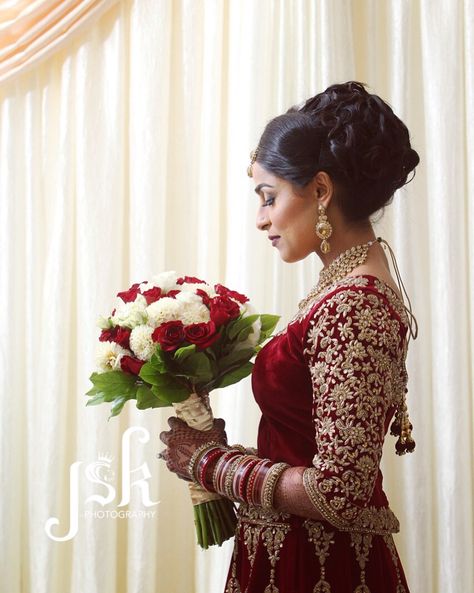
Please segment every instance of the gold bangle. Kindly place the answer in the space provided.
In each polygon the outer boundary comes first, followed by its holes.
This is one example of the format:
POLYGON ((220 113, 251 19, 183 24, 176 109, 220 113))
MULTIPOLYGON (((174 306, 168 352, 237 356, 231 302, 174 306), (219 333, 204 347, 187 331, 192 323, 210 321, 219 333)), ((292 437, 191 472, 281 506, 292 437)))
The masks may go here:
POLYGON ((279 478, 285 469, 289 468, 291 466, 285 462, 276 463, 271 466, 264 479, 262 487, 261 503, 263 508, 267 510, 273 510, 273 497, 276 484, 279 478))
POLYGON ((195 475, 195 471, 198 465, 200 458, 208 451, 215 448, 222 448, 224 451, 228 448, 224 445, 216 441, 211 441, 203 444, 194 451, 189 461, 188 466, 188 473, 194 483, 200 485, 195 475))

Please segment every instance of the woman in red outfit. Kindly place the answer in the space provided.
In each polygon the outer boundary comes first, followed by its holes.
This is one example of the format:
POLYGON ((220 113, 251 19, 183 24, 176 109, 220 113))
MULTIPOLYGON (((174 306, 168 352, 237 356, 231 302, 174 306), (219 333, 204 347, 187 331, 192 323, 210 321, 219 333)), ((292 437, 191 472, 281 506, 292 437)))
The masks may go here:
POLYGON ((228 446, 222 419, 218 419, 203 447, 203 435, 171 417, 170 430, 159 435, 167 447, 163 455, 170 470, 240 503, 233 553, 224 593, 410 593, 392 535, 400 527, 383 490, 380 463, 384 439, 389 429, 397 437, 396 450, 399 455, 414 449, 405 398, 408 379, 405 364, 410 336, 417 337, 416 322, 390 272, 384 248, 388 243, 374 234, 370 217, 388 204, 419 162, 418 154, 411 147, 407 128, 380 97, 367 93, 363 84, 352 81, 332 87, 268 122, 247 171, 255 181, 259 202, 256 227, 266 233, 285 262, 297 262, 315 252, 324 264, 318 283, 300 304, 293 319, 257 355, 252 375, 252 392, 262 412, 256 450, 228 446))

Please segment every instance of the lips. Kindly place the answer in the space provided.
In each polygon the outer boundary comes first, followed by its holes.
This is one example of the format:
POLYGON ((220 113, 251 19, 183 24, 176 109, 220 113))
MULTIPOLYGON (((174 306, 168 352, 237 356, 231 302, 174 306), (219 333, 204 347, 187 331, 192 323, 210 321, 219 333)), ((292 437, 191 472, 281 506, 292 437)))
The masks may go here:
POLYGON ((281 237, 276 235, 274 236, 270 236, 268 237, 270 241, 273 241, 274 239, 278 239, 281 237))

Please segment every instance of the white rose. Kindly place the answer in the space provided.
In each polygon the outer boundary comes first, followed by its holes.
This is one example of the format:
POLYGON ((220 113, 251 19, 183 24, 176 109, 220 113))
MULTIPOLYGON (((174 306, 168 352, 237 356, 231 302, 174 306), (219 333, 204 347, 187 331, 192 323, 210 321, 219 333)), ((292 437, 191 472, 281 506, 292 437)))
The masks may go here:
POLYGON ((151 280, 153 285, 161 288, 163 292, 168 292, 171 290, 178 289, 180 288, 176 283, 179 277, 175 271, 167 271, 154 276, 153 276, 151 280))
POLYGON ((206 306, 201 303, 190 303, 188 304, 184 304, 182 311, 179 317, 185 326, 186 325, 210 321, 210 314, 209 310, 206 306))
MULTIPOLYGON (((261 321, 259 316, 252 325, 253 330, 245 341, 238 344, 235 348, 238 350, 246 348, 255 347, 257 344, 261 334, 261 321)), ((258 314, 256 310, 248 301, 240 305, 240 312, 243 318, 247 317, 251 315, 258 314)))
POLYGON ((147 322, 146 303, 146 299, 141 295, 137 295, 135 301, 119 304, 112 318, 113 324, 123 326, 132 329, 137 326, 147 322))
POLYGON ((154 302, 149 305, 146 310, 148 315, 148 322, 151 327, 156 327, 165 322, 179 319, 185 305, 179 301, 175 299, 167 297, 164 297, 154 302))
POLYGON ((138 359, 145 361, 150 360, 155 350, 156 345, 153 341, 151 336, 154 330, 154 328, 148 325, 138 325, 132 331, 130 337, 130 347, 138 359))
POLYGON ((132 355, 129 351, 118 344, 114 342, 99 342, 96 353, 96 361, 97 367, 100 372, 105 372, 113 370, 121 370, 120 361, 124 355, 132 355))

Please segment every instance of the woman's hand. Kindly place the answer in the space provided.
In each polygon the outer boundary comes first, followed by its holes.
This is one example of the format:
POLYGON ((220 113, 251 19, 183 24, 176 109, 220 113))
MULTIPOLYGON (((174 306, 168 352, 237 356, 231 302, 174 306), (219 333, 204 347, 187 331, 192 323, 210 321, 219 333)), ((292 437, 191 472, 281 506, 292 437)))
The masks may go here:
POLYGON ((167 431, 162 431, 159 436, 160 440, 168 446, 158 456, 164 459, 169 470, 176 474, 180 478, 189 481, 193 480, 188 472, 188 465, 191 457, 196 449, 207 442, 214 441, 227 445, 227 436, 225 430, 225 421, 221 418, 214 419, 213 428, 205 431, 201 431, 190 427, 182 420, 172 416, 167 420, 171 430, 167 431))

